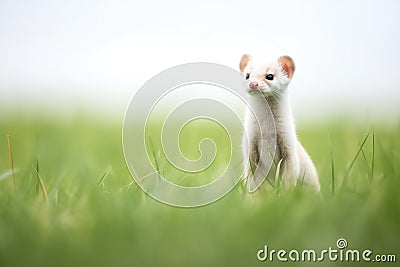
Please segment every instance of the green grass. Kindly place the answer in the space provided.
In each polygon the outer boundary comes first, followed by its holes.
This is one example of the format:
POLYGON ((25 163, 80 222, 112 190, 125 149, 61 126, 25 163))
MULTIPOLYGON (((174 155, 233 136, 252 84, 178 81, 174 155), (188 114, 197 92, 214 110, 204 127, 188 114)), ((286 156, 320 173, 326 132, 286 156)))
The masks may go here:
MULTIPOLYGON (((300 186, 289 191, 263 188, 252 195, 245 194, 243 184, 239 185, 223 199, 205 207, 188 209, 171 207, 160 203, 145 195, 132 180, 124 161, 121 140, 121 122, 104 123, 85 117, 60 121, 19 116, 0 119, 0 266, 249 266, 281 264, 274 262, 258 263, 256 254, 265 244, 274 249, 322 249, 334 247, 338 238, 346 237, 350 248, 369 249, 382 254, 395 254, 399 259, 400 214, 399 183, 400 173, 400 125, 370 126, 343 121, 312 125, 298 125, 298 135, 313 159, 319 172, 322 187, 321 194, 315 194, 300 186), (14 191, 7 140, 7 133, 10 137, 17 186, 14 191)), ((200 127, 183 134, 182 146, 199 140, 199 136, 216 134, 212 127, 200 127)), ((196 159, 197 145, 184 152, 196 159)), ((159 168, 168 171, 169 166, 159 164, 159 168)), ((326 261, 327 266, 341 265, 326 261)), ((225 160, 218 157, 218 165, 225 160)))

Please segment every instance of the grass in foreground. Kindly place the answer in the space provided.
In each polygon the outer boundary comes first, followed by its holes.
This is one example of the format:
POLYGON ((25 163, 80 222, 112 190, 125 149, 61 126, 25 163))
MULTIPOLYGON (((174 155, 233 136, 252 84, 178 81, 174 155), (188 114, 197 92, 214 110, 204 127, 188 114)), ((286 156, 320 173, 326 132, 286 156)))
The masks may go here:
MULTIPOLYGON (((267 245, 273 249, 311 249, 320 250, 336 246, 337 238, 346 238, 350 248, 359 249, 370 249, 379 254, 396 254, 399 259, 400 212, 399 190, 400 166, 400 130, 398 125, 376 127, 356 125, 344 122, 308 127, 299 127, 298 133, 303 144, 310 154, 318 169, 322 186, 321 195, 308 192, 300 187, 289 191, 263 189, 250 196, 243 194, 243 186, 239 185, 223 199, 205 207, 190 209, 170 207, 155 201, 143 193, 132 180, 126 167, 122 152, 121 135, 121 123, 110 125, 97 122, 89 118, 57 122, 51 120, 18 117, 1 120, 0 125, 0 266, 255 266, 260 264, 256 257, 257 251, 267 245), (8 148, 7 133, 10 137, 17 186, 14 191, 8 148)), ((340 265, 345 263, 325 261, 326 265, 340 265)), ((209 134, 212 128, 208 127, 204 134, 209 134)), ((265 262, 270 265, 278 262, 265 262)))

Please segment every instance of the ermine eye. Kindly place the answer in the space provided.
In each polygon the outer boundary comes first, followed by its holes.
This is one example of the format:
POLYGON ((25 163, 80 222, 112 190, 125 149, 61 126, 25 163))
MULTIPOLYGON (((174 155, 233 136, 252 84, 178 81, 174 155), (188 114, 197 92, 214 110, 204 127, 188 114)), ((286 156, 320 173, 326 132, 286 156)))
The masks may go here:
POLYGON ((268 74, 267 76, 266 74, 266 79, 269 80, 273 80, 274 77, 273 74, 268 74))
POLYGON ((250 75, 248 72, 246 75, 246 80, 249 79, 250 75))

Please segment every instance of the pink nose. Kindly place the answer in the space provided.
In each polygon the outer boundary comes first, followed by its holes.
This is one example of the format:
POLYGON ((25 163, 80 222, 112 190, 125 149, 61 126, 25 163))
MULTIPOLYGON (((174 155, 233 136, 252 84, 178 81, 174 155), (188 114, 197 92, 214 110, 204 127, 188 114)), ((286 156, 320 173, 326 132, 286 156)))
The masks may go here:
POLYGON ((258 87, 258 83, 256 82, 250 82, 249 87, 252 89, 256 89, 258 87))

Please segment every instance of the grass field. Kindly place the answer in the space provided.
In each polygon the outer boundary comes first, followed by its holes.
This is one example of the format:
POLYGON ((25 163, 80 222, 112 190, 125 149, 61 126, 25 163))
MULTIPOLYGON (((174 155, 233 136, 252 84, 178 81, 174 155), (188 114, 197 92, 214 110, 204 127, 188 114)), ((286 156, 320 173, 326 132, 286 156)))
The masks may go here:
MULTIPOLYGON (((369 249, 376 254, 394 254, 399 262, 400 253, 400 193, 400 123, 388 125, 373 125, 341 120, 316 125, 298 124, 298 133, 301 140, 313 159, 319 172, 322 189, 319 195, 299 187, 286 191, 278 189, 264 189, 250 196, 245 195, 241 184, 221 200, 201 208, 176 208, 162 204, 145 195, 132 180, 125 163, 121 143, 121 121, 106 123, 84 116, 60 121, 20 115, 4 117, 0 120, 0 266, 260 266, 283 265, 278 262, 259 262, 255 254, 266 245, 272 249, 314 249, 318 251, 330 247, 336 248, 338 238, 346 238, 349 248, 362 250, 369 249), (15 168, 15 189, 11 172, 7 138, 10 134, 13 164, 15 168)), ((340 266, 348 263, 324 260, 323 266, 340 266)), ((203 134, 212 134, 213 128, 207 127, 203 134)), ((290 263, 294 266, 307 266, 308 263, 290 263)), ((395 263, 378 263, 383 266, 395 266, 395 263)), ((318 267, 323 263, 311 263, 318 267)))

